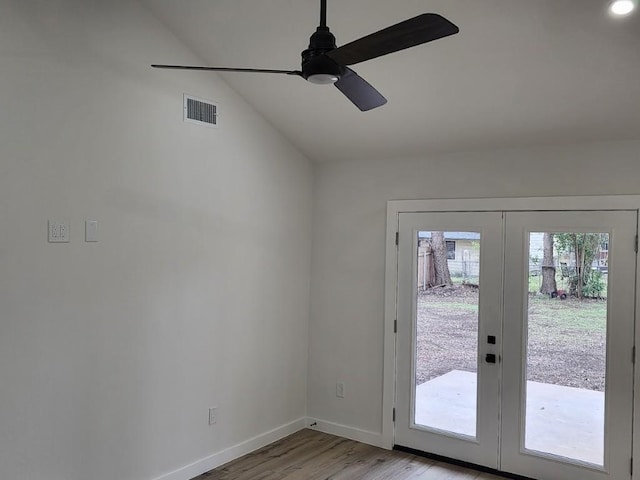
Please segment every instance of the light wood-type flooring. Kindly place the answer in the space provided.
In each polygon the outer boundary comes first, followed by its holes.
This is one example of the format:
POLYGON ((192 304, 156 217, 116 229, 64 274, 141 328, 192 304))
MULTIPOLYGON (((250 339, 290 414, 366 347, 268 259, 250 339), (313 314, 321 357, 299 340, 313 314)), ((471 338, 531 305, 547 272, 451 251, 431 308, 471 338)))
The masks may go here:
POLYGON ((505 480, 500 477, 396 451, 390 451, 338 437, 306 429, 292 435, 198 477, 193 480, 355 480, 359 479, 376 480, 505 480))

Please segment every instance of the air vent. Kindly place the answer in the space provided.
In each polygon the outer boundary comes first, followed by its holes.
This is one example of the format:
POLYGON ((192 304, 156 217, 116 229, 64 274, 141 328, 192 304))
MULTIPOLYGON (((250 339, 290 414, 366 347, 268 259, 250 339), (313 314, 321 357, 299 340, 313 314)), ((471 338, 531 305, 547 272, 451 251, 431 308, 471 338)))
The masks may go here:
POLYGON ((217 105, 210 101, 184 94, 184 121, 212 127, 218 126, 218 116, 217 105))

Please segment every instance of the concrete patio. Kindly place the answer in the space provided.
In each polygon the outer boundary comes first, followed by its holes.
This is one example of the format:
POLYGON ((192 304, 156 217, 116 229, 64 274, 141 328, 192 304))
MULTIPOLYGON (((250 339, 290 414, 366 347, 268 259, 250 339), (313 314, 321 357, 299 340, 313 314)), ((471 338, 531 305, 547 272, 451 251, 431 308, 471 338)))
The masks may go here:
MULTIPOLYGON (((604 393, 588 390, 529 381, 527 387, 526 449, 532 450, 561 456, 598 465, 603 464, 604 412, 604 393)), ((420 385, 416 388, 416 424, 475 437, 476 387, 476 373, 454 370, 420 385)))

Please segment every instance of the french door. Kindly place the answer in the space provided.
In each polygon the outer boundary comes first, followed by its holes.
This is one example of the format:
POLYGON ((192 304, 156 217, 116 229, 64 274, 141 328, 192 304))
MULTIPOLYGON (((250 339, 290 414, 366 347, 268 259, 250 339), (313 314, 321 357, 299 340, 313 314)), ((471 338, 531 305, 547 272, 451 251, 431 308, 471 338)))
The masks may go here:
POLYGON ((397 293, 396 398, 395 444, 541 480, 631 479, 634 324, 637 211, 575 211, 515 212, 440 212, 399 214, 397 293))

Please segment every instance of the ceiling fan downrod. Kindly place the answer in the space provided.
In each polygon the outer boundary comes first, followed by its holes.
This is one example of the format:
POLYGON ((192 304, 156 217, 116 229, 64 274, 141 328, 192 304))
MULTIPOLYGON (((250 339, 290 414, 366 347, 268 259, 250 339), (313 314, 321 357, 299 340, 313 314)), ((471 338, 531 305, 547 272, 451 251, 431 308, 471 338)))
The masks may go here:
POLYGON ((325 0, 321 0, 321 13, 320 26, 322 27, 326 27, 327 25, 327 1, 325 0))

